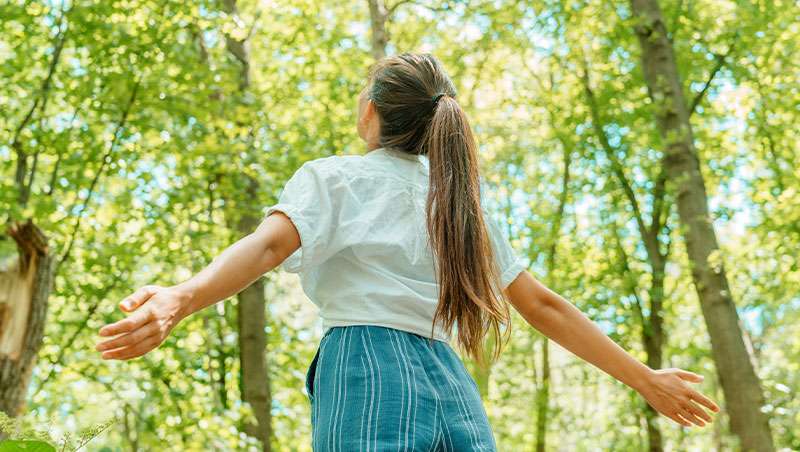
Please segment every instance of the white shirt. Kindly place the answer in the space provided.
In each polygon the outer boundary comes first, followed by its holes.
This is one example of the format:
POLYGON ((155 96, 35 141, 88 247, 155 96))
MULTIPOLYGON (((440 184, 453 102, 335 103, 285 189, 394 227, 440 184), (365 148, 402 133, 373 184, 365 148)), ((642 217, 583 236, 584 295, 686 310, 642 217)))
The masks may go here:
MULTIPOLYGON (((427 156, 416 156, 380 147, 363 155, 343 155, 321 158, 304 163, 287 182, 275 204, 264 209, 264 217, 281 210, 291 219, 299 233, 301 246, 280 265, 283 270, 299 274, 304 292, 319 309, 324 332, 333 326, 374 325, 390 327, 430 337, 432 321, 438 302, 438 285, 435 279, 433 255, 428 245, 425 206, 429 181, 427 156)), ((500 271, 502 288, 506 288, 526 266, 516 254, 499 226, 490 216, 484 204, 484 216, 500 271)), ((437 324, 433 338, 448 342, 452 336, 437 324)))

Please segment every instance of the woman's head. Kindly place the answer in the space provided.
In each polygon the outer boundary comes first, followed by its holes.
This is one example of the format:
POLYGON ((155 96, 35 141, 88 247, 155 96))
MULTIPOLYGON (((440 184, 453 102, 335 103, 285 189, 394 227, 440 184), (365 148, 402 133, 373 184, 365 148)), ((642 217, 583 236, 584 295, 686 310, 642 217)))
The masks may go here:
POLYGON ((478 361, 483 362, 483 339, 489 328, 494 329, 497 338, 493 358, 497 357, 502 347, 499 324, 508 322, 511 315, 499 289, 499 275, 481 207, 477 147, 467 118, 457 101, 455 87, 439 61, 431 54, 402 54, 381 59, 370 70, 367 86, 359 97, 359 135, 367 142, 368 148, 391 147, 412 154, 428 155, 430 180, 427 202, 427 226, 433 251, 436 256, 436 274, 440 292, 434 324, 440 321, 447 331, 457 324, 459 345, 478 361))
POLYGON ((379 60, 370 70, 367 86, 360 96, 360 131, 369 133, 362 137, 369 143, 371 137, 379 147, 394 147, 416 154, 426 154, 423 138, 429 127, 432 118, 439 104, 453 100, 456 95, 455 87, 437 59, 430 54, 404 54, 379 60), (446 94, 437 101, 433 101, 439 93, 446 94))

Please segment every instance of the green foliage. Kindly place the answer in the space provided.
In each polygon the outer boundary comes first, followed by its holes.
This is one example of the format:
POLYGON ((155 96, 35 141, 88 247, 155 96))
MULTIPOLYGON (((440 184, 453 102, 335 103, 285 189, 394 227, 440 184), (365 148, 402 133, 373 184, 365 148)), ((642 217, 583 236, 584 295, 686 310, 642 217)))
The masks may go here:
MULTIPOLYGON (((7 1, 0 9, 0 214, 6 220, 32 217, 47 234, 60 261, 42 349, 33 374, 28 400, 30 422, 44 424, 48 415, 72 416, 80 410, 82 423, 96 424, 112 415, 119 420, 92 442, 109 450, 171 446, 181 450, 255 450, 258 442, 244 432, 255 416, 241 401, 235 299, 188 318, 157 351, 130 362, 103 362, 93 348, 99 326, 122 317, 116 302, 143 283, 169 284, 186 279, 242 234, 234 227, 244 212, 255 214, 275 200, 284 182, 303 161, 329 155, 363 153, 355 128, 355 103, 371 60, 367 0, 282 0, 237 2, 238 15, 227 14, 224 3, 136 0, 97 2, 75 0, 63 2, 7 1), (249 83, 243 86, 241 61, 229 50, 225 37, 247 41, 249 83), (255 195, 247 190, 244 174, 259 182, 255 195), (24 159, 26 179, 21 186, 15 175, 24 159)), ((536 274, 594 319, 614 339, 644 361, 643 325, 635 309, 650 312, 652 271, 632 207, 615 171, 620 167, 645 219, 652 216, 661 159, 670 147, 658 135, 653 116, 667 107, 651 100, 644 83, 633 17, 627 2, 592 1, 399 1, 387 25, 390 53, 428 50, 444 60, 478 137, 483 174, 492 186, 493 206, 507 221, 509 238, 536 274), (552 231, 562 193, 562 170, 568 158, 571 172, 559 233, 552 231), (589 103, 587 81, 596 105, 589 103)), ((800 33, 797 2, 746 3, 721 0, 661 1, 688 103, 698 100, 691 122, 722 250, 711 259, 726 270, 768 400, 767 410, 778 447, 799 450, 800 339, 796 333, 800 303, 800 188, 799 160, 800 66, 795 64, 800 33)), ((549 447, 573 450, 642 450, 647 444, 642 401, 628 390, 552 344, 549 447)), ((310 450, 310 412, 301 384, 320 337, 315 308, 303 298, 295 278, 275 272, 267 276, 269 370, 275 450, 310 450)), ((673 205, 682 185, 674 180, 664 200, 665 227, 656 237, 662 251, 669 248, 664 285, 664 366, 681 366, 708 376, 700 388, 722 400, 673 205)), ((511 345, 492 370, 486 402, 500 450, 523 450, 533 447, 536 393, 541 384, 541 337, 516 315, 511 345)), ((732 443, 723 412, 713 426, 685 432, 662 417, 658 422, 669 450, 727 449, 732 443)), ((62 431, 76 433, 79 427, 68 421, 62 431)), ((11 242, 0 241, 4 254, 11 242)))
POLYGON ((56 450, 53 446, 45 442, 40 441, 18 440, 6 440, 4 441, 0 441, 0 452, 55 452, 56 450))
POLYGON ((0 411, 0 434, 10 435, 10 439, 0 441, 0 452, 48 452, 57 450, 53 445, 58 445, 60 451, 77 451, 81 449, 106 429, 115 424, 117 420, 113 419, 89 428, 85 428, 79 431, 77 438, 73 438, 71 432, 67 431, 58 438, 51 431, 55 427, 63 430, 63 426, 56 426, 51 418, 46 423, 48 429, 44 430, 37 427, 36 421, 30 417, 12 418, 0 411))

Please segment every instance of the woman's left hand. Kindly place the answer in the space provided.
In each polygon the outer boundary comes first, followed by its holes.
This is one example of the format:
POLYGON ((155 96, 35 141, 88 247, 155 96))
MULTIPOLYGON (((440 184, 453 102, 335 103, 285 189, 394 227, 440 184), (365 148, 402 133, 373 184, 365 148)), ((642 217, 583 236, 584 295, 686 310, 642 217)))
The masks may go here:
POLYGON ((684 426, 691 427, 693 423, 701 427, 708 423, 712 422, 712 418, 701 406, 706 407, 714 412, 719 412, 720 408, 711 400, 688 386, 687 382, 699 383, 703 381, 703 376, 677 368, 652 370, 647 381, 638 391, 655 410, 684 426))

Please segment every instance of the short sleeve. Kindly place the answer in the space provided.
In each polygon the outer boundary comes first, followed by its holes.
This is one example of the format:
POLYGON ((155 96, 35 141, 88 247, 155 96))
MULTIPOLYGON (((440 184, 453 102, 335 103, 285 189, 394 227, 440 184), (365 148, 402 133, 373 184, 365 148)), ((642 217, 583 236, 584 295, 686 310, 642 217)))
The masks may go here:
POLYGON ((301 245, 293 254, 286 258, 280 266, 284 270, 291 273, 301 273, 320 264, 336 252, 337 225, 341 204, 338 194, 342 192, 340 185, 341 181, 331 167, 330 159, 317 159, 303 164, 286 183, 279 196, 277 203, 262 210, 264 219, 275 211, 280 211, 288 216, 296 228, 300 237, 301 245))

